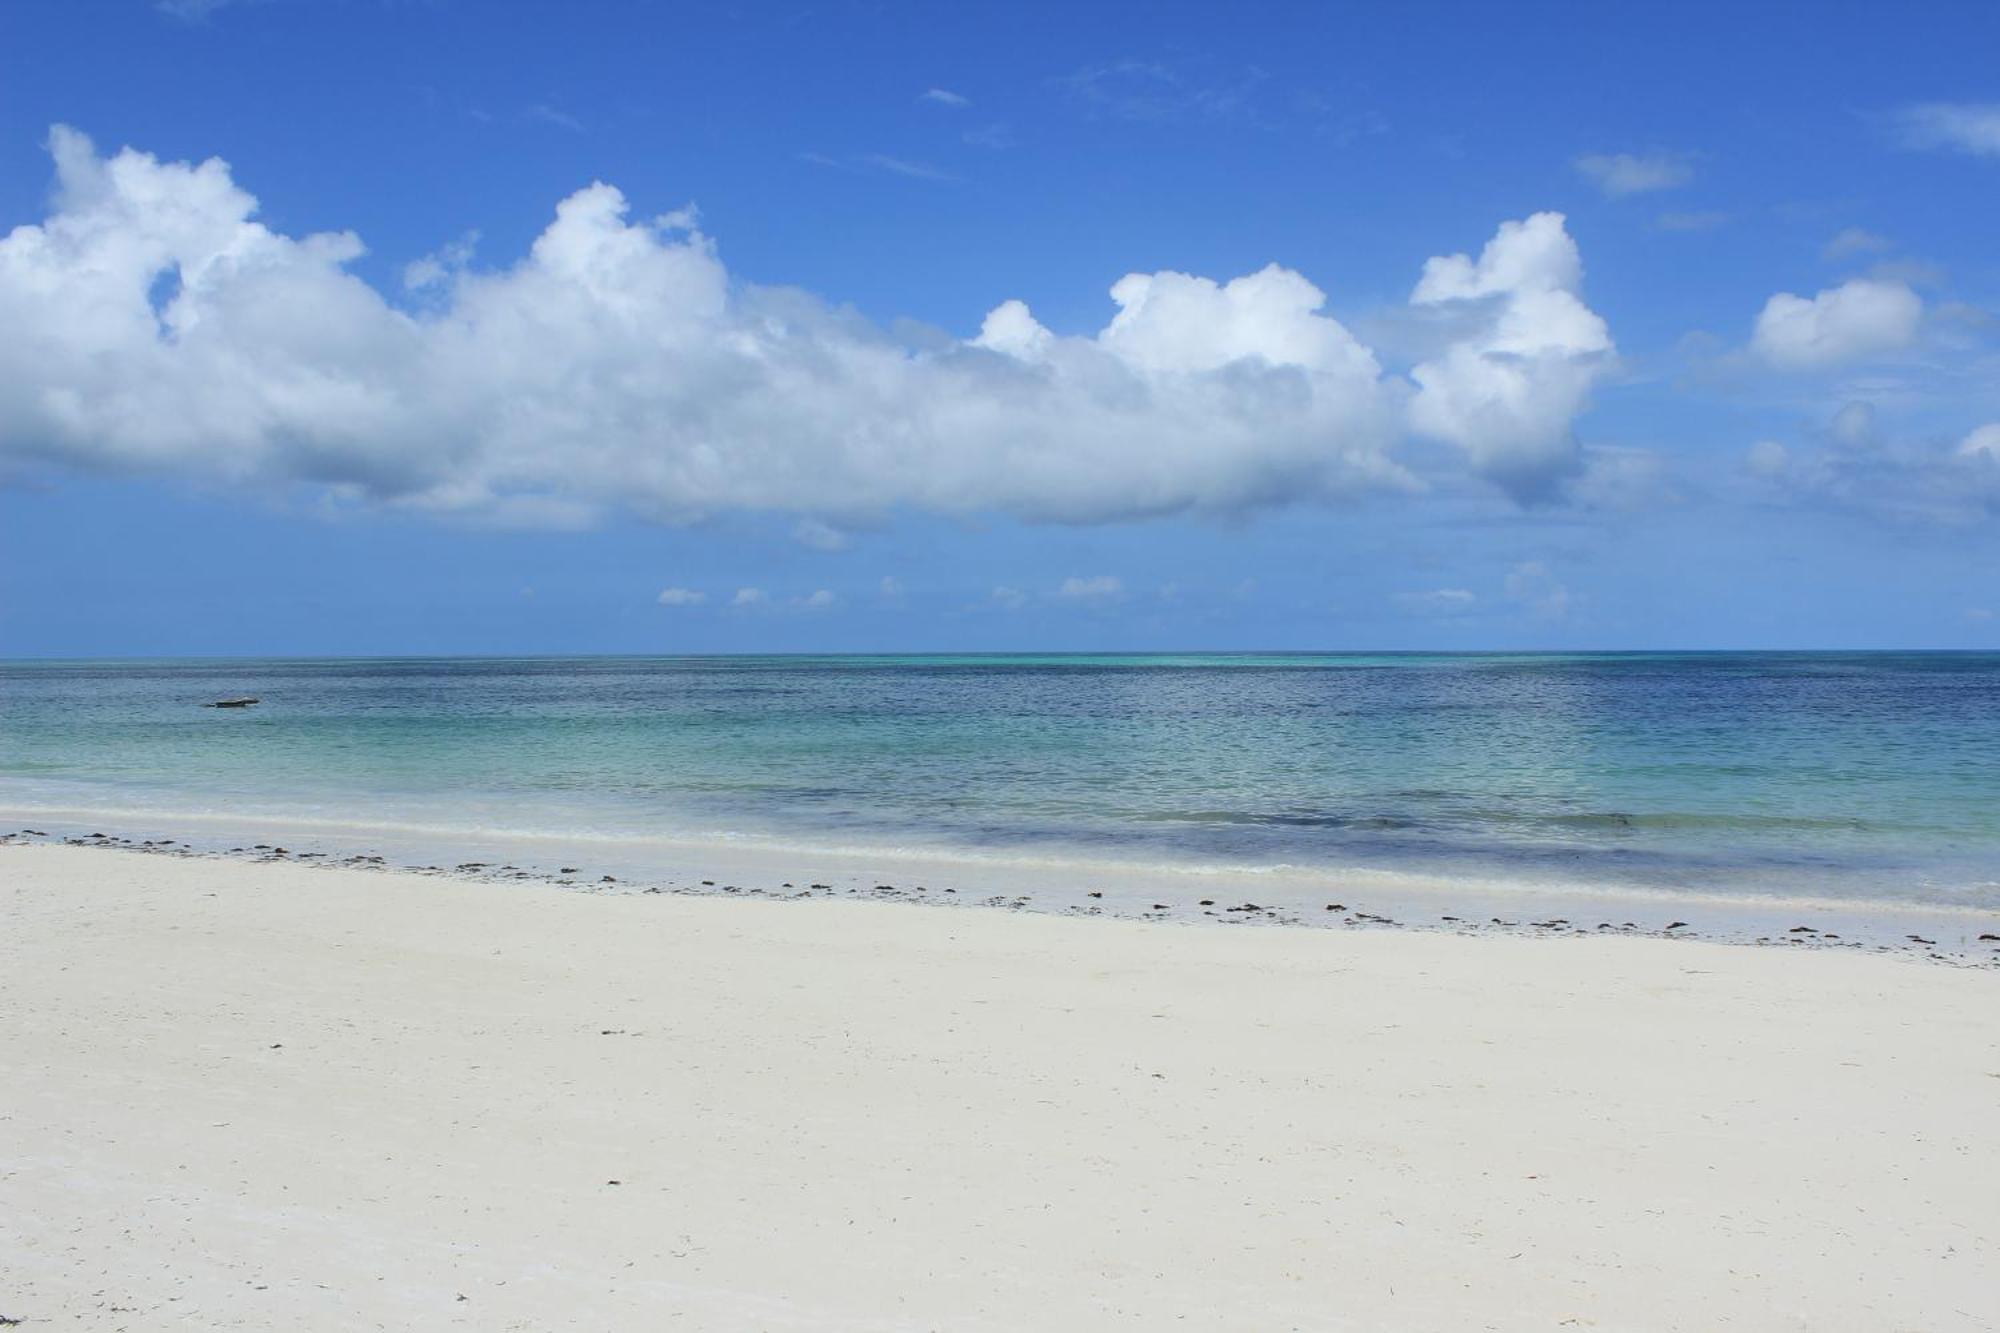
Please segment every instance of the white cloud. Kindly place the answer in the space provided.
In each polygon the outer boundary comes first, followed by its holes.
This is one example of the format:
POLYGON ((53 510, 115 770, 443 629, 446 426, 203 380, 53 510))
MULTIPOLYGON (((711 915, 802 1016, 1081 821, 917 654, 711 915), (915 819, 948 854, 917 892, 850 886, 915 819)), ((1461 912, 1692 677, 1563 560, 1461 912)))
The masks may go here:
POLYGON ((932 87, 918 97, 920 101, 928 102, 955 109, 969 107, 972 101, 963 95, 942 88, 932 87))
POLYGON ((1021 589, 1005 585, 994 586, 989 598, 995 604, 1007 610, 1017 610, 1026 605, 1028 598, 1021 589))
POLYGON ((939 513, 1002 512, 1033 521, 1089 522, 1188 511, 1219 513, 1417 486, 1395 453, 1410 426, 1462 445, 1473 469, 1523 493, 1576 460, 1569 422, 1611 359, 1609 333, 1576 296, 1582 266, 1557 214, 1504 225, 1480 259, 1433 260, 1412 300, 1449 335, 1415 374, 1415 391, 1324 310, 1325 296, 1300 274, 1275 265, 1228 282, 1175 272, 1128 275, 1112 288, 1115 316, 1096 334, 1055 334, 1018 301, 998 304, 969 343, 928 335, 908 341, 806 292, 753 285, 729 273, 690 210, 635 222, 620 191, 599 182, 570 195, 522 260, 501 269, 475 269, 464 242, 412 267, 418 308, 399 308, 348 270, 364 247, 350 232, 290 237, 263 226, 224 162, 167 163, 131 149, 101 158, 83 135, 58 127, 49 138, 59 178, 48 217, 0 239, 0 459, 123 473, 169 472, 254 486, 320 486, 340 500, 522 524, 582 526, 618 510, 669 523, 735 510, 787 512, 834 532, 900 508, 939 513))
POLYGON ((527 108, 525 114, 528 119, 540 123, 550 125, 575 133, 582 133, 585 127, 579 118, 557 107, 547 103, 534 103, 527 108))
POLYGON ((1577 157, 1573 164, 1578 171, 1593 182, 1607 196, 1618 197, 1673 188, 1686 184, 1693 178, 1693 168, 1686 154, 1656 152, 1647 154, 1587 154, 1577 157))
POLYGON ((794 540, 809 548, 825 552, 837 552, 846 549, 852 543, 848 534, 816 518, 808 517, 800 520, 794 527, 792 533, 794 540))
POLYGON ((738 588, 731 601, 732 606, 742 608, 761 606, 769 601, 768 595, 763 589, 755 587, 738 588))
POLYGON ((1922 300, 1903 282, 1857 278, 1806 299, 1790 293, 1773 294, 1758 317, 1752 341, 1753 350, 1775 367, 1794 370, 1819 369, 1906 347, 1915 339, 1922 312, 1922 300))
POLYGON ((1451 617, 1467 614, 1477 603, 1476 594, 1461 588, 1443 588, 1433 590, 1394 594, 1394 600, 1407 612, 1418 615, 1438 617, 1451 617))
POLYGON ((1085 577, 1070 576, 1060 585, 1057 595, 1067 600, 1080 601, 1100 601, 1113 599, 1122 595, 1124 590, 1122 579, 1111 575, 1098 575, 1085 577))
POLYGON ((1918 148, 1950 150, 1983 156, 2000 156, 2000 103, 1930 103, 1906 107, 1895 114, 1894 119, 1905 145, 1918 148))
POLYGON ((670 587, 664 589, 658 594, 657 603, 662 606, 671 607, 691 607, 705 604, 708 595, 701 591, 680 587, 670 587))
POLYGON ((1582 261, 1559 213, 1539 213, 1521 222, 1504 223, 1476 261, 1463 254, 1429 260, 1411 299, 1413 304, 1480 317, 1441 354, 1411 371, 1419 389, 1409 409, 1415 429, 1462 447, 1475 468, 1526 501, 1546 497, 1557 480, 1578 470, 1581 452, 1570 427, 1596 384, 1616 367, 1616 352, 1606 324, 1581 301, 1582 261))
POLYGON ((901 581, 893 576, 884 576, 879 582, 879 591, 882 598, 892 601, 900 600, 904 595, 905 589, 901 581))
POLYGON ((1822 256, 1829 260, 1837 260, 1854 256, 1882 252, 1893 248, 1893 243, 1887 238, 1859 227, 1849 227, 1843 229, 1830 239, 1822 249, 1822 256))
POLYGON ((814 610, 828 609, 835 605, 838 599, 834 593, 826 589, 819 589, 804 597, 796 600, 796 604, 805 609, 814 610))
POLYGON ((1964 457, 1984 456, 2000 463, 2000 421, 1984 425, 1972 431, 1960 442, 1957 452, 1964 457))
POLYGON ((1783 474, 1790 463, 1790 453, 1782 443, 1770 440, 1761 440, 1753 443, 1745 453, 1745 468, 1753 474, 1762 477, 1773 477, 1783 474))

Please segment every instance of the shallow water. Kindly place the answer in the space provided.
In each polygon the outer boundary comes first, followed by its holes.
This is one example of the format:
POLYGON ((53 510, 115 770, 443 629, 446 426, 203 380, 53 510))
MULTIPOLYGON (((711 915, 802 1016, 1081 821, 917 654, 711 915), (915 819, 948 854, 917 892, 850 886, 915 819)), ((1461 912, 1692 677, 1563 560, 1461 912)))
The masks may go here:
POLYGON ((1436 875, 2000 906, 2000 653, 1535 655, 1013 656, 309 660, 0 664, 0 806, 394 826, 447 854, 454 833, 529 832, 586 840, 750 838, 822 847, 974 850, 985 856, 1067 856, 1191 865, 1411 871, 1436 875), (242 711, 203 709, 204 701, 248 693, 264 702, 242 711))

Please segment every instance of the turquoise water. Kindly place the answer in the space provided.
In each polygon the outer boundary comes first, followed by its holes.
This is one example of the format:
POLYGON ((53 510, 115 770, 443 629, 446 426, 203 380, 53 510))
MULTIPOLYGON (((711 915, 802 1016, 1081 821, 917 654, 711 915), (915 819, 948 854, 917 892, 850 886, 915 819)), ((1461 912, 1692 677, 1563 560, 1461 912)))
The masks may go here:
POLYGON ((2000 907, 2000 653, 1783 654, 777 657, 0 663, 0 808, 306 819, 614 838, 752 836, 826 847, 915 847, 1263 866, 1356 867, 1685 888, 1893 897, 2000 907), (239 712, 204 709, 202 702, 248 692, 264 703, 239 712))

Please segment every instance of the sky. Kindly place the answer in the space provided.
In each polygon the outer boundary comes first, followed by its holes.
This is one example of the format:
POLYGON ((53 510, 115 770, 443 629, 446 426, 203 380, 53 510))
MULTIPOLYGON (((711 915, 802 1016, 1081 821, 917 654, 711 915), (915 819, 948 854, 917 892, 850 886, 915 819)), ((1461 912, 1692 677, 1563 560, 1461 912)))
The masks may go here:
POLYGON ((422 0, 15 0, 0 6, 0 656, 1685 648, 2000 647, 2000 5, 1536 5, 545 4, 422 0))

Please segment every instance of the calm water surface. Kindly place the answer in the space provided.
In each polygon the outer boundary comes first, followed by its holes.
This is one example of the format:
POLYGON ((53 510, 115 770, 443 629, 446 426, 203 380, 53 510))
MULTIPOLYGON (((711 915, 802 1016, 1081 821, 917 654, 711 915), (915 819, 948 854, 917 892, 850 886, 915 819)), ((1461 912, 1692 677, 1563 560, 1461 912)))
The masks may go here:
POLYGON ((0 663, 0 807, 282 817, 610 837, 753 835, 824 846, 916 846, 1251 865, 1291 864, 2000 904, 2000 653, 1772 654, 779 657, 0 663), (264 703, 241 713, 201 708, 202 702, 247 692, 264 703))

